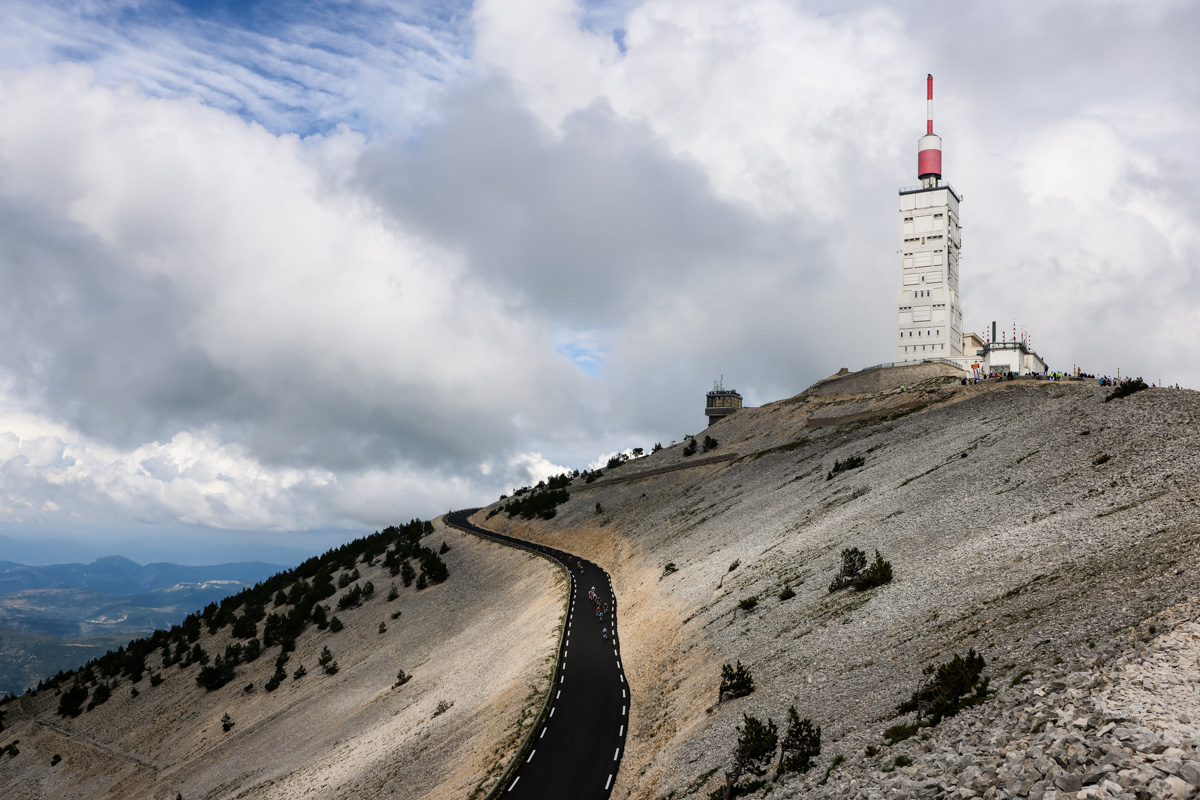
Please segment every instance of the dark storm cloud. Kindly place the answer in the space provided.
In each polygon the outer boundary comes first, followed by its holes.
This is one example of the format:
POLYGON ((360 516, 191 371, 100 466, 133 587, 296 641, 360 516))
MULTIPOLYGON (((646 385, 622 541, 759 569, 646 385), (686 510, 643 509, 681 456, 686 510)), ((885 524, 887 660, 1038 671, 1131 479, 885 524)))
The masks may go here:
POLYGON ((0 195, 0 305, 0 336, 6 344, 0 351, 3 367, 15 378, 14 390, 22 399, 92 436, 127 447, 211 421, 214 411, 237 404, 236 380, 188 342, 185 332, 192 308, 166 279, 142 275, 91 233, 27 199, 0 195))
POLYGON ((494 80, 456 92, 446 105, 442 121, 424 132, 420 141, 405 153, 378 147, 363 156, 359 179, 401 221, 466 254, 473 274, 495 292, 554 321, 588 328, 621 326, 679 293, 690 294, 721 286, 727 289, 746 280, 750 271, 768 268, 804 240, 797 219, 767 223, 744 207, 718 199, 699 167, 675 155, 643 123, 618 117, 602 102, 569 116, 560 135, 549 130, 515 102, 506 82, 494 80))

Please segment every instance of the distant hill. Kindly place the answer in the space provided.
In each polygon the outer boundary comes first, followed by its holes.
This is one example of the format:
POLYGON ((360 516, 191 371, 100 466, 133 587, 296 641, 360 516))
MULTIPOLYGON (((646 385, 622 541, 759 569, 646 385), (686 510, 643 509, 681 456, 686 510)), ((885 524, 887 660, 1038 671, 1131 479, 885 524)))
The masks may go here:
POLYGON ((151 563, 144 566, 121 556, 115 555, 97 559, 89 564, 73 563, 39 566, 30 566, 0 560, 0 595, 32 589, 55 588, 83 588, 92 589, 111 595, 134 595, 183 583, 202 583, 214 581, 229 581, 250 585, 287 568, 280 565, 257 562, 244 562, 202 566, 190 566, 166 563, 151 563))
POLYGON ((175 625, 191 613, 282 571, 285 567, 261 562, 230 563, 208 566, 186 566, 164 563, 142 565, 120 556, 110 556, 85 564, 76 563, 40 566, 29 566, 7 561, 0 563, 0 692, 19 692, 62 669, 77 667, 88 659, 127 642, 132 636, 175 625))

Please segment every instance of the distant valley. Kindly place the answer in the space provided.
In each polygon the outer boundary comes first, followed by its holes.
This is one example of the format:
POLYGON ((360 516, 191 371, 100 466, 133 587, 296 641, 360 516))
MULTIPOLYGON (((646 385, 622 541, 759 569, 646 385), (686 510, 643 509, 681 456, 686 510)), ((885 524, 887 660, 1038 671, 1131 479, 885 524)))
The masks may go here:
POLYGON ((165 563, 141 565, 120 556, 110 556, 85 564, 78 563, 36 566, 0 561, 0 691, 17 693, 62 669, 69 669, 128 642, 131 637, 179 623, 185 616, 280 571, 285 567, 261 562, 231 563, 208 566, 188 566, 165 563))

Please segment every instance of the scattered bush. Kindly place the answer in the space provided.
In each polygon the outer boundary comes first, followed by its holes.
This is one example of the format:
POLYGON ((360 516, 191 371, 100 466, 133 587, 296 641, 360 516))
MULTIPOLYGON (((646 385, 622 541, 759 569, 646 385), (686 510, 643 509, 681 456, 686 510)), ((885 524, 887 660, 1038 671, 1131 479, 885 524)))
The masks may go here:
POLYGON ((235 723, 227 712, 225 712, 221 720, 221 723, 223 731, 226 732, 230 731, 235 724, 235 723))
POLYGON ((87 710, 90 711, 94 708, 106 702, 111 698, 111 689, 110 685, 104 682, 100 682, 95 688, 92 693, 92 699, 87 706, 87 710))
POLYGON ((668 562, 663 569, 663 577, 665 577, 676 572, 678 568, 674 562, 668 562))
POLYGON ((779 601, 786 601, 795 597, 796 593, 790 585, 786 585, 779 595, 779 601))
POLYGON ((752 596, 740 600, 738 605, 741 610, 748 613, 755 610, 759 601, 758 596, 752 596))
POLYGON ((394 688, 398 688, 411 680, 412 676, 406 673, 402 669, 397 672, 397 679, 393 687, 394 688))
POLYGON ((507 503, 503 507, 509 518, 519 515, 524 519, 532 519, 538 517, 545 519, 553 518, 556 514, 556 507, 567 502, 571 496, 565 487, 559 488, 549 488, 541 490, 535 490, 520 498, 515 497, 507 503))
POLYGON ((717 448, 719 445, 717 440, 710 435, 706 435, 703 440, 702 445, 702 452, 706 453, 717 448))
POLYGON ((890 562, 884 560, 877 549, 874 562, 854 579, 852 585, 854 589, 861 591, 891 582, 893 578, 892 568, 890 562))
POLYGON ((436 717, 448 711, 455 703, 451 702, 448 703, 442 699, 438 704, 431 717, 436 717))
POLYGON ((916 712, 918 724, 936 725, 945 717, 953 716, 963 709, 979 704, 987 698, 989 679, 981 676, 985 665, 983 657, 971 649, 965 659, 957 654, 951 660, 940 665, 930 665, 924 668, 923 673, 926 677, 912 697, 897 707, 897 714, 916 712))
POLYGON ((603 514, 603 509, 601 504, 598 500, 595 505, 595 515, 599 515, 603 514))
POLYGON ((731 563, 727 571, 727 572, 731 572, 737 569, 740 565, 740 560, 736 560, 731 563))
POLYGON ((298 680, 306 676, 308 672, 302 663, 293 673, 293 679, 298 680))
POLYGON ((778 741, 778 733, 774 722, 769 720, 765 723, 754 717, 744 714, 742 725, 738 727, 738 738, 733 757, 733 764, 725 774, 725 800, 733 798, 738 782, 744 774, 759 776, 763 775, 769 767, 778 741))
POLYGON ((56 753, 52 757, 50 762, 50 766, 55 766, 62 761, 61 755, 56 753))
POLYGON ((850 585, 866 565, 866 554, 857 548, 843 548, 841 555, 841 567, 839 573, 831 583, 829 589, 831 593, 850 585))
POLYGON ((875 550, 875 560, 868 568, 866 564, 866 554, 857 548, 845 548, 842 552, 842 562, 840 572, 831 582, 829 589, 831 593, 848 587, 861 591, 891 582, 893 578, 891 563, 883 559, 879 551, 875 550))
POLYGON ((57 712, 60 717, 77 717, 82 713, 83 707, 89 696, 89 691, 79 684, 75 684, 60 696, 57 712))
POLYGON ((401 609, 391 613, 390 616, 392 620, 397 620, 402 614, 401 609))
POLYGON ((356 607, 360 605, 362 601, 364 593, 363 589, 356 585, 338 598, 337 605, 339 610, 346 610, 352 607, 356 607))
POLYGON ((694 437, 688 437, 687 442, 682 451, 682 455, 685 457, 689 457, 695 454, 697 450, 697 444, 694 437))
POLYGON ((408 560, 406 558, 401 565, 401 576, 404 587, 410 587, 416 578, 416 571, 408 560))
POLYGON ((663 449, 663 447, 660 442, 656 442, 653 446, 651 452, 654 453, 658 452, 663 449))
POLYGON ((382 634, 386 633, 387 629, 385 622, 381 621, 378 627, 378 633, 382 634))
POLYGON ((1119 382, 1112 392, 1105 397, 1105 402, 1130 396, 1135 393, 1150 388, 1141 377, 1137 377, 1119 382))
POLYGON ((1102 454, 1093 460, 1093 465, 1098 466, 1102 465, 1106 463, 1110 460, 1110 456, 1107 454, 1102 454))
POLYGON ((736 666, 732 666, 727 663, 722 666, 721 679, 718 698, 718 703, 727 697, 733 699, 750 695, 755 689, 753 678, 748 668, 744 667, 740 661, 736 661, 736 666))
POLYGON ((860 467, 865 464, 865 458, 861 456, 851 456, 843 460, 836 460, 834 465, 827 474, 827 480, 832 480, 834 476, 842 472, 860 467))
POLYGON ((903 754, 899 754, 893 760, 893 767, 897 768, 909 766, 913 763, 911 758, 903 754))
POLYGON ((213 691, 227 684, 235 677, 234 662, 226 659, 222 656, 218 656, 211 665, 202 667, 196 677, 196 683, 208 691, 213 691))
POLYGON ((387 601, 390 602, 395 600, 399 597, 399 593, 398 589, 394 583, 393 583, 390 588, 389 592, 387 596, 387 601))
POLYGON ((794 706, 788 708, 788 726, 780 745, 780 757, 774 778, 777 782, 784 771, 806 773, 812 766, 813 759, 821 753, 821 728, 815 725, 807 718, 801 720, 794 706))
POLYGON ((337 663, 328 647, 324 646, 318 660, 318 664, 326 674, 331 675, 336 674, 339 668, 337 663))
POLYGON ((443 541, 439 550, 439 554, 444 554, 450 551, 451 547, 444 541, 443 541))
POLYGON ((164 681, 160 673, 151 673, 150 678, 150 683, 151 687, 156 687, 160 685, 164 681))

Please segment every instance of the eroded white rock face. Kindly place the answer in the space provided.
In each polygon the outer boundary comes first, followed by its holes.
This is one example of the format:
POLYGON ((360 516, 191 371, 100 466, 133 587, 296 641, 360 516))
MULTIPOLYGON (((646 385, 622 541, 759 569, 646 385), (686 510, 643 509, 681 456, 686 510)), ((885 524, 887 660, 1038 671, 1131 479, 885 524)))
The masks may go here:
POLYGON ((1066 674, 1042 684, 1003 688, 995 699, 945 722, 918 739, 902 742, 872 757, 856 752, 834 771, 827 785, 817 785, 820 776, 810 776, 773 790, 768 798, 820 797, 871 800, 887 797, 1031 798, 1035 800, 1142 800, 1146 798, 1193 798, 1200 794, 1200 652, 1200 600, 1192 599, 1161 614, 1091 661, 1090 668, 1066 674), (913 762, 908 766, 889 770, 898 756, 913 762))

